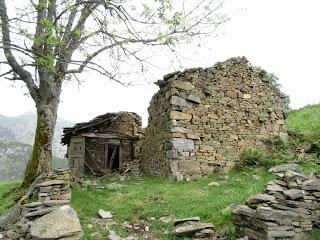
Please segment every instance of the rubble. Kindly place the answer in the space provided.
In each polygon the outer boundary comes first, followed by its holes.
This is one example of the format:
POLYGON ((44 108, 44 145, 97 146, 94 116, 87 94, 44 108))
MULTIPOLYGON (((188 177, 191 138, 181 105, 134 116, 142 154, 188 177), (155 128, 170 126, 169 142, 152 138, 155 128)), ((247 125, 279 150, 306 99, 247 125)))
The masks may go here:
POLYGON ((233 223, 235 224, 238 237, 242 237, 246 236, 251 240, 275 240, 284 238, 289 239, 304 239, 303 236, 309 232, 320 219, 320 197, 317 193, 320 183, 320 175, 311 175, 308 177, 298 172, 288 171, 281 175, 278 175, 276 180, 269 182, 263 193, 253 196, 247 200, 245 205, 237 205, 232 210, 233 223))
POLYGON ((17 239, 21 240, 28 239, 69 239, 76 240, 81 238, 83 234, 80 224, 75 211, 69 205, 71 198, 71 176, 68 170, 59 169, 47 175, 45 174, 40 175, 32 185, 25 196, 22 197, 20 201, 3 216, 0 219, 0 225, 3 231, 2 233, 5 239, 17 239), (29 199, 35 199, 34 201, 30 201, 29 199))

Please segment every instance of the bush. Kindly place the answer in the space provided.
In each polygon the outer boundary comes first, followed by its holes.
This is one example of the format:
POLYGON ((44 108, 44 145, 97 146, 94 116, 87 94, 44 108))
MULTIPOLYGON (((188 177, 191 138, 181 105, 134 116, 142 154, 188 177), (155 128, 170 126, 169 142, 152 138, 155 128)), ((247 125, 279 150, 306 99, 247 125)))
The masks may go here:
POLYGON ((267 158, 267 156, 264 150, 260 149, 256 149, 251 147, 247 147, 244 151, 241 158, 242 160, 242 164, 240 164, 244 167, 261 166, 270 166, 271 164, 271 163, 267 158))

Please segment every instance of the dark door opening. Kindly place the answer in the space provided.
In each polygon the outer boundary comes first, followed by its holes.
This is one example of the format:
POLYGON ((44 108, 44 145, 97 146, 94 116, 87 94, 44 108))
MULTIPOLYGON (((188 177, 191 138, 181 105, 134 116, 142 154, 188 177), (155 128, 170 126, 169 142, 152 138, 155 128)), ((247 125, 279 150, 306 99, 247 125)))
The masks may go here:
POLYGON ((119 169, 120 155, 120 145, 114 144, 107 144, 106 147, 106 154, 105 165, 105 169, 119 169))

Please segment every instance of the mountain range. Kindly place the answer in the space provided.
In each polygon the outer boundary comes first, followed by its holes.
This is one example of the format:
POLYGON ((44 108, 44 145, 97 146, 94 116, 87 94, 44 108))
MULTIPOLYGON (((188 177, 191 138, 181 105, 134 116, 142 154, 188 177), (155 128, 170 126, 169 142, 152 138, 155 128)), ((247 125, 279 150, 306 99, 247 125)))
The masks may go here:
MULTIPOLYGON (((9 181, 17 179, 21 177, 24 171, 24 169, 30 157, 33 143, 37 117, 35 113, 26 113, 16 117, 0 115, 0 181, 9 181)), ((60 145, 60 140, 62 133, 64 127, 69 127, 75 125, 71 122, 58 117, 53 142, 53 153, 54 159, 53 163, 54 167, 66 167, 68 162, 64 158, 66 151, 66 146, 60 145)))

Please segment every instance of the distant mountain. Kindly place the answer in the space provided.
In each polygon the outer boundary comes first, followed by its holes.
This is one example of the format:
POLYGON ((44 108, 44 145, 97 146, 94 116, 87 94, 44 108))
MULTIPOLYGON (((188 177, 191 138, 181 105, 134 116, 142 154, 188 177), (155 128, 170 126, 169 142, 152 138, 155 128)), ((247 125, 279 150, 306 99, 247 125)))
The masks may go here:
MULTIPOLYGON (((32 148, 36 123, 36 113, 27 113, 16 117, 11 117, 0 115, 0 181, 10 181, 18 179, 22 176, 26 165, 31 155, 32 148)), ((58 118, 57 121, 53 143, 53 167, 67 167, 67 160, 63 158, 66 151, 66 146, 62 146, 60 143, 60 139, 64 127, 69 127, 75 125, 71 122, 58 118)))
MULTIPOLYGON (((33 145, 35 128, 36 126, 36 121, 37 117, 35 113, 26 113, 16 117, 12 117, 0 115, 0 140, 7 140, 24 143, 26 144, 33 145)), ((60 139, 63 132, 63 127, 70 127, 74 125, 72 122, 59 118, 58 117, 57 121, 53 143, 53 156, 60 158, 64 158, 64 154, 66 153, 66 147, 60 144, 60 139)))
POLYGON ((0 181, 10 181, 19 179, 23 174, 25 167, 30 156, 32 147, 30 145, 22 143, 3 140, 0 140, 0 181))
MULTIPOLYGON (((7 181, 13 181, 19 179, 23 176, 24 171, 32 152, 32 146, 24 143, 7 140, 0 140, 0 182, 7 181)), ((53 168, 67 168, 67 161, 68 160, 54 157, 53 160, 53 168)))

